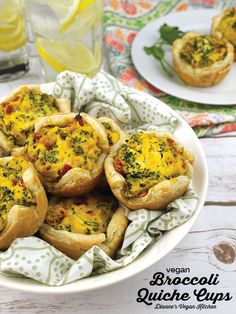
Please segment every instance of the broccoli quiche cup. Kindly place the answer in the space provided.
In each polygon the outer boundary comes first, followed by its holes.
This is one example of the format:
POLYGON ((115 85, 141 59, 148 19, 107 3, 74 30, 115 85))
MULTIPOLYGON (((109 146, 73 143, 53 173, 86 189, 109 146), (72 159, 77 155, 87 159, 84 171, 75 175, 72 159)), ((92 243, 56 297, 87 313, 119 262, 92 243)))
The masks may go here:
POLYGON ((46 189, 53 194, 61 196, 74 196, 81 195, 90 191, 96 185, 102 174, 104 169, 104 161, 109 150, 109 146, 104 127, 94 118, 84 113, 78 114, 73 113, 69 114, 61 114, 40 118, 35 126, 35 133, 28 137, 26 148, 29 159, 33 162, 35 167, 38 172, 42 182, 46 189))
POLYGON ((14 147, 20 147, 24 146, 27 137, 33 130, 34 125, 38 118, 61 112, 65 113, 70 112, 70 106, 66 99, 57 99, 50 95, 41 92, 39 86, 35 85, 36 86, 23 86, 13 91, 7 99, 0 103, 0 150, 6 154, 10 154, 14 147))
POLYGON ((40 229, 40 234, 43 239, 71 258, 77 259, 94 245, 100 246, 109 256, 113 257, 123 240, 124 234, 127 227, 128 223, 124 208, 118 206, 117 201, 111 196, 98 195, 93 193, 74 198, 63 199, 55 202, 49 205, 49 209, 44 223, 40 229))
POLYGON ((48 203, 46 194, 34 168, 23 156, 12 156, 10 157, 5 157, 0 159, 0 250, 7 249, 14 240, 19 237, 31 236, 37 231, 44 221, 47 210, 48 203))
POLYGON ((162 210, 173 200, 183 195, 187 189, 192 173, 193 156, 175 141, 171 134, 163 131, 157 132, 138 132, 117 143, 112 149, 105 162, 105 173, 112 191, 119 201, 129 209, 134 210, 144 208, 150 210, 162 210))
POLYGON ((110 118, 106 117, 101 117, 97 119, 103 124, 103 125, 106 131, 108 141, 110 148, 122 138, 122 137, 126 136, 127 133, 123 130, 120 127, 115 121, 110 118))
POLYGON ((191 86, 200 87, 206 87, 215 85, 222 81, 232 67, 234 56, 234 49, 232 45, 224 39, 209 35, 202 35, 198 33, 193 33, 189 32, 180 39, 175 40, 172 46, 173 64, 177 73, 184 82, 191 86))
POLYGON ((236 8, 225 8, 223 12, 213 18, 212 29, 212 34, 220 38, 224 38, 230 42, 234 47, 234 59, 236 62, 236 8))

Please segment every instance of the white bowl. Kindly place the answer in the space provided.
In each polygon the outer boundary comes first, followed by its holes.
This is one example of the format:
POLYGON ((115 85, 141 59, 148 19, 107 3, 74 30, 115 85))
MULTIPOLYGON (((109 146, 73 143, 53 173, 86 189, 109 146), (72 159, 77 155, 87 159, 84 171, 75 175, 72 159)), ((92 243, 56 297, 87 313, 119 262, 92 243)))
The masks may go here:
MULTIPOLYGON (((29 292, 51 294, 61 293, 65 294, 69 293, 82 292, 96 289, 107 286, 128 278, 142 271, 156 263, 174 248, 187 234, 195 222, 204 204, 207 188, 208 177, 205 156, 199 140, 191 128, 176 112, 160 101, 161 106, 164 108, 168 108, 169 111, 179 119, 179 123, 174 134, 178 141, 182 144, 195 155, 194 171, 192 180, 194 188, 199 197, 199 199, 196 210, 191 218, 183 224, 165 233, 158 241, 148 248, 130 264, 124 267, 108 273, 82 279, 60 287, 53 287, 45 285, 31 279, 25 278, 18 278, 11 276, 0 274, 0 285, 3 286, 29 292)), ((53 83, 40 85, 43 92, 52 93, 53 83)))

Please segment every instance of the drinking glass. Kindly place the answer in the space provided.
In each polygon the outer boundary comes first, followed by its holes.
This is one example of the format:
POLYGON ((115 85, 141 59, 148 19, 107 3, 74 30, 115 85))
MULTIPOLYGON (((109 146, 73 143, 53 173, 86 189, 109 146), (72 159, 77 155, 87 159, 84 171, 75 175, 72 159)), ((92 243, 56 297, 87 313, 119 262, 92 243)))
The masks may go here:
POLYGON ((26 48, 26 44, 27 36, 23 1, 19 0, 0 0, 0 82, 17 79, 27 72, 29 68, 28 64, 28 60, 26 48))
POLYGON ((102 47, 102 22, 103 0, 27 0, 27 11, 30 21, 35 43, 42 67, 42 70, 46 81, 54 81, 58 73, 65 70, 69 70, 87 75, 92 76, 98 71, 101 65, 102 47))

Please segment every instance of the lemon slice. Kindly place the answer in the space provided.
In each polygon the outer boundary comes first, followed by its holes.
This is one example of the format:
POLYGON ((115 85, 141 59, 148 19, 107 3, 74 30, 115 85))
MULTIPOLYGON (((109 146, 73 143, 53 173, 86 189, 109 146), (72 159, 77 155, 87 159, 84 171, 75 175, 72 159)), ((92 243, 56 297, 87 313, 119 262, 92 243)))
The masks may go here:
POLYGON ((0 50, 5 51, 12 51, 21 48, 26 42, 26 37, 25 22, 23 18, 23 16, 19 15, 14 22, 14 23, 7 25, 1 25, 0 23, 0 50))
POLYGON ((90 6, 93 3, 97 1, 95 0, 73 0, 72 4, 69 7, 64 5, 65 9, 65 13, 67 11, 66 15, 60 20, 60 28, 59 32, 62 33, 73 23, 79 14, 86 10, 86 8, 90 6))
POLYGON ((80 38, 81 38, 94 29, 101 26, 100 25, 101 19, 101 14, 99 17, 99 13, 100 11, 94 6, 97 4, 93 4, 90 6, 84 11, 79 14, 79 18, 76 18, 76 19, 70 26, 67 31, 66 31, 62 34, 60 34, 60 38, 62 38, 62 40, 67 40, 69 37, 71 41, 72 40, 77 41, 79 37, 80 38))
POLYGON ((23 13, 23 9, 19 2, 15 0, 9 1, 5 0, 0 3, 1 8, 0 13, 0 50, 7 52, 15 50, 21 48, 26 42, 26 36, 25 23, 23 13))
POLYGON ((96 0, 82 0, 81 3, 80 12, 82 12, 88 8, 86 7, 88 7, 92 4, 96 2, 96 0))
POLYGON ((14 32, 15 28, 15 26, 10 24, 0 24, 0 35, 12 34, 10 33, 14 32))
POLYGON ((4 20, 4 23, 8 23, 22 12, 23 8, 19 1, 15 0, 9 1, 5 0, 2 4, 0 1, 0 8, 1 6, 0 15, 0 22, 1 24, 4 20))
POLYGON ((95 42, 95 50, 94 55, 95 61, 97 68, 100 66, 102 59, 102 47, 100 42, 95 42))
POLYGON ((1 37, 0 38, 0 50, 7 52, 19 49, 25 45, 26 43, 26 37, 24 33, 22 35, 18 36, 17 37, 15 40, 11 38, 8 39, 3 41, 1 37))
POLYGON ((1 24, 0 22, 0 36, 3 35, 10 37, 15 36, 13 35, 17 32, 23 32, 25 28, 25 25, 23 16, 19 15, 20 16, 16 16, 16 17, 11 23, 5 24, 1 24))
MULTIPOLYGON (((53 14, 54 14, 57 19, 57 23, 59 23, 58 28, 59 35, 63 34, 66 30, 70 31, 73 29, 77 28, 77 31, 81 32, 81 23, 83 28, 88 29, 87 24, 89 20, 90 24, 95 25, 98 19, 101 15, 102 9, 102 0, 85 0, 38 0, 38 2, 48 6, 48 10, 53 14), (80 24, 78 29, 76 24, 80 24)), ((37 33, 41 33, 40 28, 43 30, 45 27, 45 21, 42 17, 42 21, 40 21, 40 26, 38 26, 38 19, 36 23, 33 19, 32 23, 37 29, 37 33)))
POLYGON ((64 32, 73 22, 79 13, 80 10, 81 0, 74 0, 71 6, 70 6, 66 15, 60 22, 60 33, 64 32))
POLYGON ((36 45, 38 52, 39 56, 56 71, 59 72, 66 70, 69 70, 82 73, 84 74, 91 75, 96 71, 99 65, 97 61, 94 57, 90 50, 84 45, 80 42, 78 42, 74 45, 70 45, 63 41, 51 40, 47 40, 39 37, 36 41, 36 45))

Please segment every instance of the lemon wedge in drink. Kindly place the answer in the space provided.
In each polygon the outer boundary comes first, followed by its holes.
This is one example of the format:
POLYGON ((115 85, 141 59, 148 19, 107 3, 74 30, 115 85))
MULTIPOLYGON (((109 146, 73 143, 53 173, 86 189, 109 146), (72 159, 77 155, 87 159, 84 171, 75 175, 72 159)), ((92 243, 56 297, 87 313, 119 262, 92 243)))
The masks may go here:
POLYGON ((0 15, 0 50, 7 52, 15 50, 21 48, 26 42, 26 33, 25 24, 22 7, 15 1, 7 2, 9 1, 4 1, 1 8, 0 15))
POLYGON ((72 25, 75 20, 79 14, 86 10, 87 7, 96 2, 96 0, 73 0, 72 2, 70 1, 60 3, 60 9, 64 8, 64 12, 66 12, 65 16, 60 20, 60 33, 62 33, 71 25, 72 25))
MULTIPOLYGON (((96 10, 98 0, 49 0, 51 1, 45 0, 37 0, 38 3, 41 3, 46 5, 57 15, 59 22, 59 33, 61 34, 65 32, 75 21, 80 14, 86 11, 86 9, 90 7, 94 4, 93 10, 96 18, 97 8, 96 10)), ((101 4, 99 5, 102 5, 102 0, 99 0, 101 4)))
POLYGON ((80 11, 81 0, 74 0, 70 7, 68 9, 67 13, 64 18, 60 21, 60 33, 64 32, 73 22, 79 13, 80 11))
POLYGON ((89 76, 93 75, 97 70, 100 65, 101 57, 102 56, 95 52, 95 58, 87 47, 78 41, 73 45, 68 43, 64 41, 53 40, 38 38, 36 41, 36 45, 38 52, 39 56, 50 66, 57 72, 60 72, 65 70, 69 70, 85 74, 89 76))
POLYGON ((0 38, 0 50, 5 51, 3 52, 8 52, 13 51, 19 49, 23 46, 25 45, 26 41, 26 37, 24 33, 21 35, 17 36, 17 38, 11 37, 7 38, 6 36, 4 39, 4 41, 3 42, 1 35, 0 38))

